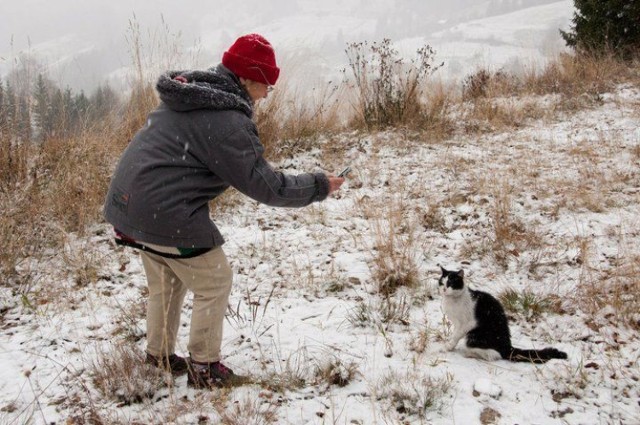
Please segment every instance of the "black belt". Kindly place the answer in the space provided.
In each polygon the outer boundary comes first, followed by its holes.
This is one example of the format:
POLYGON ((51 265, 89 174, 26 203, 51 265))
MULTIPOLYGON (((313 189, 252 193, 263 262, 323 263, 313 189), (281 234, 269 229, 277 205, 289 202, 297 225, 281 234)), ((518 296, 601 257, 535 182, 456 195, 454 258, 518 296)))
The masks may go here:
POLYGON ((153 249, 145 245, 135 242, 123 240, 124 239, 115 238, 115 242, 119 245, 126 246, 134 248, 157 255, 165 258, 176 259, 184 259, 193 258, 201 255, 212 250, 212 247, 204 248, 194 248, 190 250, 190 252, 183 254, 177 254, 161 252, 153 249))

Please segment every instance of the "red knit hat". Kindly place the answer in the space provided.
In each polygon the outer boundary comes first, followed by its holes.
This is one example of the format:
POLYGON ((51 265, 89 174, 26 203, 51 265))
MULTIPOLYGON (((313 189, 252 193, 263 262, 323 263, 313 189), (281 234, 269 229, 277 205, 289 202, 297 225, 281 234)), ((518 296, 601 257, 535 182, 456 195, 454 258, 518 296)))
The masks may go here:
POLYGON ((230 48, 223 55, 222 64, 239 77, 259 82, 270 85, 274 85, 278 78, 280 71, 276 64, 275 53, 272 46, 265 38, 258 34, 248 34, 238 38, 230 48))

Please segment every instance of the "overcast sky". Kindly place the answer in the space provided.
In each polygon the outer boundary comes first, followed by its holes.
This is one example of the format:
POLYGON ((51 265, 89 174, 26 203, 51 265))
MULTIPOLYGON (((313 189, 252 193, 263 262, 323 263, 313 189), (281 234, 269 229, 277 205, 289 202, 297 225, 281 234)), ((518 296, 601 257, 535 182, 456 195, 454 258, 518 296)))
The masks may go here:
POLYGON ((159 25, 162 16, 175 30, 187 31, 194 28, 192 19, 196 10, 208 11, 212 9, 217 1, 187 0, 174 1, 162 0, 113 0, 109 1, 97 0, 0 0, 0 51, 6 52, 13 38, 14 50, 26 49, 30 40, 31 45, 36 45, 74 32, 93 41, 103 42, 111 40, 115 42, 122 41, 130 20, 135 16, 145 26, 159 25))

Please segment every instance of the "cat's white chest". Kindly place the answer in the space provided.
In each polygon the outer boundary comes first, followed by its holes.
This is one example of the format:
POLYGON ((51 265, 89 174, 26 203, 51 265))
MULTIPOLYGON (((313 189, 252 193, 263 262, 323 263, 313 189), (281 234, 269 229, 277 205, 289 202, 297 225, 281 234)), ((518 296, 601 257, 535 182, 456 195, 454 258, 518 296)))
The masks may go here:
POLYGON ((456 328, 459 329, 463 328, 468 329, 475 327, 475 305, 468 292, 459 296, 445 295, 442 302, 443 312, 456 328))

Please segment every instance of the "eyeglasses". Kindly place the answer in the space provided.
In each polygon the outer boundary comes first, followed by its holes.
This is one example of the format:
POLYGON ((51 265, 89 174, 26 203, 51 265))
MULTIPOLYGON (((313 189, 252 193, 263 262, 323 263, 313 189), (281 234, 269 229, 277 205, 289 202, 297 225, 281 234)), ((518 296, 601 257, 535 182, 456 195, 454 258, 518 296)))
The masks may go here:
MULTIPOLYGON (((258 67, 250 67, 253 69, 257 69, 260 73, 264 79, 265 82, 269 81, 268 80, 263 71, 258 67)), ((271 93, 274 89, 274 86, 271 85, 267 83, 262 83, 267 85, 267 93, 271 93)))

